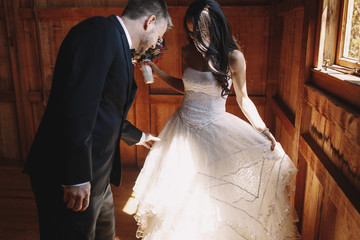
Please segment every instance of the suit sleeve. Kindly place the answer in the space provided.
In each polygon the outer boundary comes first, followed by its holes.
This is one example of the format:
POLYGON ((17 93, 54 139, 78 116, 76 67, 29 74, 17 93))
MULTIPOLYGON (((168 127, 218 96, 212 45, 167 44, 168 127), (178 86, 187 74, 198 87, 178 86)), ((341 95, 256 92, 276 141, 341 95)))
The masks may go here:
POLYGON ((142 134, 142 131, 137 128, 128 121, 126 119, 123 124, 121 138, 126 144, 130 146, 135 144, 139 142, 141 138, 142 134))
POLYGON ((60 117, 59 126, 59 136, 62 149, 60 155, 62 159, 61 170, 62 170, 61 177, 62 184, 69 185, 90 181, 92 180, 92 158, 91 154, 92 142, 92 133, 97 115, 106 77, 115 53, 116 49, 113 36, 111 36, 111 26, 107 23, 105 18, 94 18, 80 23, 71 30, 63 42, 59 52, 55 69, 52 89, 53 101, 57 103, 60 117))

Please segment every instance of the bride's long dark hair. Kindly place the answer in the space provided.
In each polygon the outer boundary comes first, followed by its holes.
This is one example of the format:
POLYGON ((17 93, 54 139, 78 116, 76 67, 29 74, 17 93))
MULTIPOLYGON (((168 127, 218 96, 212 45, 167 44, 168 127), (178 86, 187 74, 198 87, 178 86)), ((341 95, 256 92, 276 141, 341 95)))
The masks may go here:
POLYGON ((222 96, 228 95, 230 93, 229 84, 229 74, 230 70, 229 63, 229 54, 232 50, 239 49, 232 35, 231 29, 227 19, 220 5, 214 0, 196 0, 189 6, 184 19, 184 27, 187 37, 190 42, 193 42, 198 51, 202 54, 207 62, 212 73, 221 86, 222 88, 222 96), (193 26, 192 39, 186 22, 191 20, 193 26))

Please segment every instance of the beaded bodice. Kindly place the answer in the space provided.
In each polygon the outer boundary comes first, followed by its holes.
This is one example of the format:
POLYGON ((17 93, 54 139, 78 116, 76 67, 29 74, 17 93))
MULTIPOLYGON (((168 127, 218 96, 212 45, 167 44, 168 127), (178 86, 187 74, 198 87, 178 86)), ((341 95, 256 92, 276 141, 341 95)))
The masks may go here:
POLYGON ((186 68, 183 74, 183 80, 185 93, 180 110, 180 114, 183 119, 188 123, 197 127, 201 127, 206 125, 214 121, 220 117, 225 111, 225 107, 227 96, 222 98, 221 93, 222 89, 211 72, 203 72, 196 70, 192 68, 186 68))

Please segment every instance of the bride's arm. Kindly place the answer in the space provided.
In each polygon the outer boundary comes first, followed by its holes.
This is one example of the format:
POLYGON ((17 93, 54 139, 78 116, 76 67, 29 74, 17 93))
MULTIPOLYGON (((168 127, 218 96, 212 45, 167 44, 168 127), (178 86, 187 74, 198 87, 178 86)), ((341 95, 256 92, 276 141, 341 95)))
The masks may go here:
POLYGON ((236 99, 239 106, 246 117, 250 122, 254 128, 263 133, 272 143, 272 150, 275 146, 275 140, 269 131, 264 122, 260 116, 254 104, 250 99, 247 93, 246 84, 246 64, 244 56, 242 52, 238 50, 234 50, 230 55, 230 67, 233 84, 236 95, 236 99))
POLYGON ((160 69, 157 65, 150 61, 148 61, 144 63, 151 66, 153 71, 153 75, 163 80, 164 81, 173 88, 178 91, 182 93, 184 92, 184 86, 182 80, 182 79, 177 78, 170 75, 160 69))
POLYGON ((173 88, 178 91, 182 93, 184 92, 184 86, 182 80, 178 78, 172 76, 161 70, 157 65, 150 61, 148 61, 144 63, 151 66, 153 71, 153 75, 163 80, 164 81, 173 88))

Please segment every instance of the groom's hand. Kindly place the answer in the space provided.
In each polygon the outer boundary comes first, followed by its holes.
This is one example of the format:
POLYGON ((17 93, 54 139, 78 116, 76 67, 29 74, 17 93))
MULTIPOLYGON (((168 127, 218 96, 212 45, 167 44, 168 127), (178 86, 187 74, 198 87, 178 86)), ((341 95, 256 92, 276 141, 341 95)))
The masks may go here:
POLYGON ((144 132, 145 136, 143 139, 142 138, 138 144, 137 142, 137 145, 141 145, 146 147, 146 148, 150 149, 154 143, 160 141, 161 139, 152 135, 149 133, 145 133, 144 132))
POLYGON ((80 211, 84 211, 88 208, 89 204, 90 196, 90 190, 91 186, 90 182, 88 182, 84 184, 79 186, 63 186, 64 194, 64 202, 67 203, 67 208, 71 209, 76 212, 80 211))

